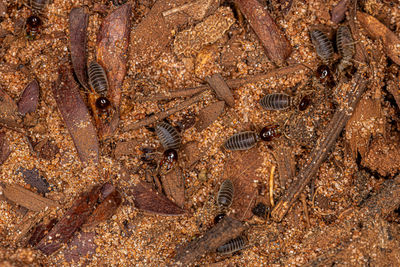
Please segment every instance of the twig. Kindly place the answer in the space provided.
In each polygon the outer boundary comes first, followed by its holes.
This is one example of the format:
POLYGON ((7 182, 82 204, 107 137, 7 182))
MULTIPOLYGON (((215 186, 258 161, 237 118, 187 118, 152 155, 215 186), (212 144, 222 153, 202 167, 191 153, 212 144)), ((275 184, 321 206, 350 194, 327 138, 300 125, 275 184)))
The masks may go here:
POLYGON ((225 217, 222 221, 206 232, 201 238, 191 241, 187 245, 183 246, 178 249, 176 254, 175 261, 176 265, 181 266, 187 266, 194 263, 193 262, 197 259, 208 252, 215 251, 218 247, 222 245, 231 239, 236 237, 246 229, 246 226, 241 222, 230 217, 225 217))
MULTIPOLYGON (((250 76, 243 78, 236 79, 226 80, 227 85, 231 88, 236 88, 245 85, 245 84, 258 82, 274 77, 279 77, 299 71, 307 69, 310 69, 310 67, 304 64, 295 64, 290 66, 274 69, 267 73, 250 76)), ((134 102, 158 101, 165 100, 169 100, 174 98, 191 96, 198 93, 211 89, 208 83, 200 86, 182 89, 152 96, 142 97, 137 97, 134 102)))
POLYGON ((155 114, 137 122, 132 123, 125 126, 122 131, 124 131, 124 132, 138 129, 143 126, 151 124, 155 122, 163 119, 175 113, 184 109, 201 100, 204 96, 204 92, 201 93, 189 99, 182 102, 176 106, 166 111, 155 114))
POLYGON ((303 205, 304 214, 305 216, 308 228, 310 228, 311 227, 309 215, 306 199, 306 196, 303 192, 301 195, 301 201, 303 205))
POLYGON ((332 147, 335 143, 340 134, 354 110, 366 88, 366 81, 361 79, 358 72, 353 79, 354 85, 348 94, 347 101, 343 107, 336 111, 330 123, 325 131, 318 141, 316 146, 311 153, 310 159, 303 169, 299 173, 296 180, 286 192, 285 194, 272 211, 270 216, 276 221, 281 221, 292 205, 298 198, 303 191, 306 185, 310 183, 311 180, 315 175, 332 147))
POLYGON ((270 172, 269 183, 269 191, 271 207, 274 207, 274 201, 273 197, 274 189, 274 178, 275 166, 273 165, 270 172))

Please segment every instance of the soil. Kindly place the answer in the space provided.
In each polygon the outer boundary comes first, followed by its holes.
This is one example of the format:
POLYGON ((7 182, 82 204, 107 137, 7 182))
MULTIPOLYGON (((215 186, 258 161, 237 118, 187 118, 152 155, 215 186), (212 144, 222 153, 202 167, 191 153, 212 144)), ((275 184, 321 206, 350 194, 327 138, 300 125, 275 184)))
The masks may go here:
MULTIPOLYGON (((321 28, 334 43, 336 29, 341 25, 351 25, 351 10, 346 11, 344 20, 338 23, 339 14, 332 22, 332 9, 343 13, 343 7, 334 9, 338 2, 354 2, 331 0, 283 0, 259 1, 288 40, 292 51, 289 57, 278 64, 270 59, 254 30, 233 1, 194 1, 128 0, 130 32, 124 32, 122 16, 107 22, 106 31, 119 30, 129 37, 129 51, 123 54, 124 43, 103 56, 109 45, 99 32, 103 21, 119 7, 112 4, 123 1, 51 0, 38 15, 44 23, 36 35, 28 38, 25 20, 35 12, 29 4, 35 1, 0 0, 0 171, 0 265, 9 266, 107 265, 138 266, 161 266, 178 264, 182 248, 199 240, 202 253, 195 253, 193 265, 227 266, 334 265, 400 266, 400 206, 398 194, 400 186, 400 70, 395 61, 399 54, 400 6, 398 1, 370 0, 357 1, 357 10, 376 18, 391 33, 389 42, 368 31, 356 20, 357 52, 351 67, 340 73, 336 71, 341 56, 336 52, 330 64, 334 83, 323 83, 315 72, 321 62, 310 39, 309 28, 321 28), (80 86, 77 75, 67 72, 72 69, 70 46, 69 15, 73 7, 88 6, 87 49, 88 62, 100 56, 114 66, 102 66, 114 76, 109 94, 121 119, 103 136, 94 119, 87 90, 80 86), (346 96, 356 72, 368 79, 367 87, 356 109, 349 111, 352 115, 315 175, 280 222, 265 214, 280 201, 303 168, 337 110, 347 108, 346 96), (218 236, 214 241, 220 242, 214 220, 220 212, 215 198, 224 179, 231 179, 235 187, 232 205, 225 211, 230 218, 241 221, 248 244, 238 252, 225 256, 208 250, 200 237, 218 236), (164 169, 163 149, 155 133, 151 130, 152 124, 132 130, 132 124, 180 105, 183 101, 197 96, 196 102, 167 117, 167 121, 180 130, 182 144, 172 170, 164 169), (87 205, 91 213, 73 222, 73 237, 58 240, 60 248, 51 255, 44 254, 40 247, 29 242, 36 238, 35 226, 48 236, 41 241, 51 239, 49 222, 54 218, 65 222, 69 213, 79 214, 81 205, 87 205), (258 131, 269 125, 278 125, 280 133, 270 142, 259 141, 248 151, 226 151, 221 145, 233 134, 244 131, 258 131), (258 102, 268 93, 285 93, 292 97, 292 106, 282 111, 264 110, 258 102), (88 192, 109 182, 120 194, 112 203, 88 192), (224 91, 230 97, 220 97, 206 84, 215 73, 224 79, 224 91), (281 68, 299 65, 284 73, 257 80, 251 78, 281 68), (298 105, 305 95, 312 100, 306 110, 299 110, 298 105), (39 93, 23 90, 35 80, 39 83, 39 93), (89 194, 93 203, 75 204, 89 194), (255 206, 262 207, 262 217, 252 214, 255 206), (203 85, 194 96, 183 93, 203 85), (179 92, 173 97, 168 97, 168 92, 179 92), (85 221, 86 216, 97 222, 85 221), (79 102, 69 102, 71 96, 79 102), (29 201, 30 194, 37 202, 29 201)), ((63 227, 57 223, 53 230, 63 227)))

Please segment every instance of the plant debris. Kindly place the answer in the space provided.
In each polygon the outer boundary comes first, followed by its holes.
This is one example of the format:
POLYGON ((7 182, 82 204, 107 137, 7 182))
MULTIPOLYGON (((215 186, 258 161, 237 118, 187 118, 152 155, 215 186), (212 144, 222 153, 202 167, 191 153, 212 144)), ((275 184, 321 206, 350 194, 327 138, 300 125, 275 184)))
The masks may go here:
POLYGON ((225 103, 224 101, 218 101, 206 107, 199 112, 198 119, 195 126, 198 131, 200 132, 207 128, 210 125, 221 115, 224 109, 225 103))
POLYGON ((17 170, 17 174, 21 173, 25 182, 35 188, 36 188, 38 193, 44 194, 49 192, 50 190, 49 189, 50 185, 49 184, 45 178, 39 174, 39 172, 35 167, 31 170, 26 169, 22 167, 21 167, 17 170))
POLYGON ((27 113, 33 112, 35 111, 38 104, 39 98, 39 85, 37 81, 33 80, 34 81, 30 82, 24 90, 19 101, 18 102, 18 112, 23 115, 27 113))

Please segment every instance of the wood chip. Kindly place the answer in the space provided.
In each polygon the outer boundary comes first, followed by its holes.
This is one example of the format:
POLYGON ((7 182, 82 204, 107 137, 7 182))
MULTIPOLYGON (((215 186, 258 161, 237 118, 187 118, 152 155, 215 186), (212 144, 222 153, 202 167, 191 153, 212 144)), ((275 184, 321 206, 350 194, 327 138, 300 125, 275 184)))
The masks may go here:
POLYGON ((172 170, 167 173, 163 175, 161 175, 161 180, 162 186, 167 197, 174 201, 179 207, 183 207, 185 203, 185 194, 184 179, 183 175, 182 170, 179 166, 175 166, 172 170))
POLYGON ((338 24, 345 18, 345 14, 348 9, 349 0, 340 0, 338 4, 333 7, 331 15, 331 21, 334 23, 338 24))
POLYGON ((11 152, 6 136, 5 132, 0 132, 0 165, 4 163, 7 159, 11 152))
POLYGON ((127 141, 121 141, 117 143, 114 152, 114 157, 118 159, 119 158, 123 156, 127 156, 131 155, 136 154, 136 147, 139 143, 138 140, 131 140, 127 141))
POLYGON ((229 106, 233 107, 235 103, 233 95, 230 89, 220 74, 215 74, 210 77, 206 77, 206 81, 209 85, 216 93, 218 98, 225 101, 229 106))
POLYGON ((185 168, 187 169, 193 166, 193 164, 194 164, 200 160, 202 153, 200 149, 199 148, 199 142, 195 141, 191 141, 184 144, 181 150, 182 152, 182 157, 184 164, 185 168))
POLYGON ((13 129, 16 128, 20 128, 22 127, 20 118, 19 118, 18 114, 18 110, 17 106, 14 101, 6 92, 1 89, 0 90, 0 125, 13 129))
POLYGON ((58 203, 52 200, 41 196, 22 187, 18 185, 4 184, 3 187, 3 193, 5 197, 9 200, 30 210, 35 211, 41 211, 49 207, 57 207, 58 203))
POLYGON ((126 190, 126 194, 133 197, 133 200, 136 208, 143 211, 155 214, 173 216, 180 215, 184 215, 185 211, 179 207, 166 197, 163 195, 158 193, 151 188, 152 187, 144 182, 140 181, 135 185, 126 190))
POLYGON ((195 125, 196 129, 200 132, 202 131, 212 124, 222 113, 224 109, 225 103, 224 101, 219 101, 214 103, 213 103, 204 108, 200 111, 198 116, 198 120, 195 125))
POLYGON ((276 149, 274 154, 277 164, 277 168, 280 179, 280 187, 285 188, 289 181, 293 179, 295 172, 295 164, 294 153, 291 152, 291 149, 285 146, 281 145, 276 149))
POLYGON ((39 98, 39 85, 37 81, 33 80, 34 81, 30 82, 24 90, 18 103, 18 112, 23 115, 27 113, 33 112, 35 111, 38 104, 39 98))
POLYGON ((375 18, 365 13, 361 12, 357 12, 357 18, 360 23, 370 36, 376 39, 381 39, 383 43, 385 52, 396 64, 400 65, 400 40, 398 36, 387 28, 385 25, 380 22, 375 18))

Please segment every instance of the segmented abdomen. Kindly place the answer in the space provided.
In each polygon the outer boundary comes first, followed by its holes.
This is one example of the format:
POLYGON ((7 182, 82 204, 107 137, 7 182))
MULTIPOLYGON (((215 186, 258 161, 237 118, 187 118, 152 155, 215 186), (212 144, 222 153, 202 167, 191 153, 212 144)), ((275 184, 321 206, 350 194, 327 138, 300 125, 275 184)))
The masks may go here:
POLYGON ((106 74, 104 70, 100 64, 95 61, 91 61, 89 64, 88 71, 89 83, 93 90, 97 93, 103 96, 107 95, 108 87, 108 83, 106 74))
POLYGON ((29 0, 29 4, 33 11, 39 14, 42 14, 49 0, 29 0))
POLYGON ((176 129, 171 125, 165 122, 159 122, 155 127, 155 131, 161 143, 165 150, 170 149, 177 149, 179 148, 181 143, 181 139, 180 135, 176 129))
POLYGON ((220 209, 220 210, 224 210, 228 208, 229 208, 232 203, 234 193, 234 189, 232 181, 228 179, 229 180, 226 180, 222 183, 219 192, 218 190, 217 200, 217 204, 220 209))
POLYGON ((320 58, 326 63, 327 63, 332 59, 334 50, 333 51, 333 46, 331 42, 326 35, 322 32, 318 30, 312 30, 310 33, 312 42, 315 47, 317 53, 320 58))
POLYGON ((223 146, 225 149, 230 150, 246 150, 252 148, 256 144, 258 140, 258 136, 256 132, 250 131, 246 131, 248 132, 244 132, 238 133, 232 136, 227 140, 225 142, 223 146))
POLYGON ((239 236, 231 240, 217 248, 217 252, 221 254, 230 254, 234 252, 238 251, 242 249, 246 246, 247 242, 247 238, 243 236, 239 236))
POLYGON ((263 97, 260 101, 261 106, 266 109, 269 110, 283 110, 289 108, 291 104, 291 98, 289 95, 280 93, 272 93, 274 94, 269 94, 263 97))
POLYGON ((340 26, 337 31, 336 41, 338 50, 340 55, 345 59, 349 60, 354 56, 355 52, 354 40, 353 40, 351 32, 348 26, 340 26))

